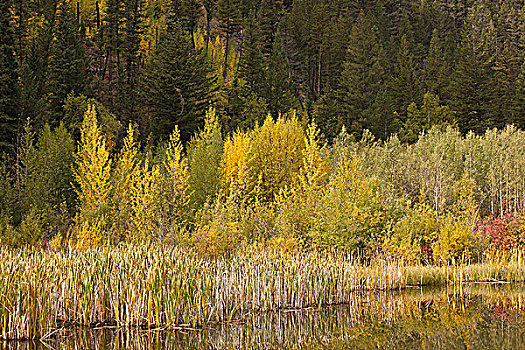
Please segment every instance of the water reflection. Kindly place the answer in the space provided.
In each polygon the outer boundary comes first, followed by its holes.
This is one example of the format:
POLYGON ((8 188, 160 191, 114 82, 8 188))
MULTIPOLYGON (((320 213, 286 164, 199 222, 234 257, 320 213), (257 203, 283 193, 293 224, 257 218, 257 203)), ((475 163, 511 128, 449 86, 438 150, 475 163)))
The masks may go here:
POLYGON ((377 293, 356 293, 350 304, 303 310, 288 310, 247 317, 243 322, 213 325, 204 330, 183 332, 179 331, 133 331, 102 329, 92 331, 78 330, 63 332, 57 337, 42 343, 0 343, 0 349, 153 349, 318 349, 344 348, 353 349, 513 349, 525 348, 525 286, 520 284, 506 285, 473 284, 454 288, 429 288, 377 293))

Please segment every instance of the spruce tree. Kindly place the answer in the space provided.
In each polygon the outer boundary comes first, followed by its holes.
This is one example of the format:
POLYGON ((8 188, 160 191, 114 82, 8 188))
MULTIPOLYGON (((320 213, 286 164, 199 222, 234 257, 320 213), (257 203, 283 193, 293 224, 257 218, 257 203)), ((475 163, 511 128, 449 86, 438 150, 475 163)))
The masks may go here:
POLYGON ((516 82, 515 88, 515 92, 513 101, 512 106, 512 115, 513 117, 511 121, 513 123, 517 126, 523 129, 525 128, 525 61, 522 66, 521 71, 516 82))
POLYGON ((265 60, 263 54, 263 43, 261 40, 261 31, 258 23, 253 15, 247 19, 243 37, 242 56, 240 60, 238 77, 247 85, 245 89, 260 95, 261 95, 263 86, 265 79, 265 60))
POLYGON ((337 93, 340 107, 340 125, 345 125, 348 131, 352 133, 359 132, 364 128, 370 128, 374 124, 378 125, 379 114, 375 107, 382 89, 384 81, 384 72, 381 62, 381 47, 371 26, 363 11, 358 17, 350 35, 346 62, 344 64, 343 71, 341 77, 341 86, 337 93))
POLYGON ((220 22, 220 28, 226 38, 223 68, 223 79, 226 80, 227 73, 228 69, 228 61, 231 42, 233 36, 241 30, 242 20, 240 8, 240 0, 218 0, 218 11, 217 15, 220 22))
POLYGON ((277 31, 268 65, 267 80, 267 91, 264 97, 268 103, 270 112, 276 117, 280 112, 285 113, 289 111, 294 106, 293 87, 293 83, 287 58, 284 49, 281 35, 279 31, 277 31))
POLYGON ((392 86, 393 108, 399 114, 404 116, 407 108, 412 102, 419 103, 421 98, 420 89, 420 84, 418 74, 417 65, 412 54, 409 49, 406 35, 403 35, 401 39, 399 50, 395 66, 395 73, 392 82, 392 86))
POLYGON ((448 80, 449 76, 449 65, 445 58, 445 55, 443 51, 443 47, 437 30, 434 30, 431 38, 430 45, 425 67, 425 80, 424 80, 426 91, 434 94, 438 96, 443 96, 445 89, 449 82, 448 80))
POLYGON ((185 31, 192 32, 197 24, 201 3, 197 0, 171 0, 169 9, 170 13, 180 20, 185 31))
POLYGON ((18 121, 19 90, 18 87, 18 68, 15 55, 15 37, 13 29, 10 22, 10 8, 11 2, 7 0, 0 3, 0 100, 0 150, 11 150, 15 143, 18 121))
POLYGON ((265 56, 269 56, 273 49, 273 42, 275 38, 277 31, 280 18, 283 13, 283 4, 282 0, 262 0, 259 9, 258 18, 259 26, 261 30, 261 40, 263 44, 263 53, 265 56))
POLYGON ((478 13, 485 10, 481 7, 472 10, 466 21, 461 42, 458 49, 458 57, 447 95, 451 100, 447 102, 457 114, 457 120, 459 128, 463 132, 470 130, 481 132, 493 125, 490 114, 490 106, 494 85, 494 72, 491 68, 492 61, 489 35, 492 31, 491 24, 486 22, 488 16, 478 13))
POLYGON ((204 57, 193 49, 188 33, 183 30, 183 25, 172 16, 170 16, 166 31, 160 38, 159 45, 142 71, 141 86, 141 93, 144 104, 147 108, 150 116, 149 125, 155 139, 165 139, 178 124, 182 141, 188 141, 195 131, 202 123, 205 112, 212 98, 212 91, 213 81, 208 77, 210 69, 204 57))
POLYGON ((137 99, 137 82, 139 71, 139 56, 140 44, 144 28, 144 18, 145 4, 144 0, 124 0, 123 23, 123 35, 122 54, 124 61, 124 71, 120 72, 119 97, 118 102, 121 114, 120 119, 126 121, 136 121, 137 99))
POLYGON ((49 64, 47 74, 47 93, 48 97, 47 104, 47 113, 44 119, 53 127, 57 127, 64 114, 63 104, 69 93, 83 94, 86 88, 88 76, 87 65, 88 65, 82 38, 76 22, 76 17, 68 1, 64 1, 58 6, 57 23, 55 30, 55 38, 52 43, 50 51, 49 64))

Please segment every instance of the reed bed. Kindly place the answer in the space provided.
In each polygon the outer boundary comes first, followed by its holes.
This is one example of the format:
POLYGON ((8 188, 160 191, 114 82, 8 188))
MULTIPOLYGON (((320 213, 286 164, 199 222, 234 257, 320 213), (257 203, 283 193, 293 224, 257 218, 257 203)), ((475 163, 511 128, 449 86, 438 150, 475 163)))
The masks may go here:
POLYGON ((263 311, 294 309, 355 302, 355 292, 362 290, 393 290, 421 284, 452 284, 465 281, 491 281, 495 280, 520 281, 525 280, 525 269, 519 258, 509 262, 497 261, 480 265, 440 266, 404 266, 401 262, 378 260, 365 266, 352 256, 341 253, 327 253, 311 252, 294 255, 254 250, 228 258, 209 260, 177 248, 127 246, 86 250, 43 251, 39 252, 0 248, 0 339, 47 339, 58 329, 73 325, 89 327, 109 326, 158 329, 195 328, 211 323, 246 319, 247 315, 263 311))

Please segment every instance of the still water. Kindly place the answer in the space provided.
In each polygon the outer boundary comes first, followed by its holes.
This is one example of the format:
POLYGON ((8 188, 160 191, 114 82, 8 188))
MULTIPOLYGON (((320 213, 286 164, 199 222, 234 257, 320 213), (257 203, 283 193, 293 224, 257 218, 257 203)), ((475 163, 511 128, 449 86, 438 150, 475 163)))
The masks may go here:
POLYGON ((285 310, 245 317, 242 321, 225 324, 211 325, 204 330, 188 331, 131 331, 106 329, 90 330, 70 330, 62 332, 56 337, 43 343, 20 342, 0 343, 0 349, 162 349, 525 349, 525 284, 472 284, 446 288, 413 288, 401 291, 366 293, 356 293, 350 304, 302 310, 285 310))

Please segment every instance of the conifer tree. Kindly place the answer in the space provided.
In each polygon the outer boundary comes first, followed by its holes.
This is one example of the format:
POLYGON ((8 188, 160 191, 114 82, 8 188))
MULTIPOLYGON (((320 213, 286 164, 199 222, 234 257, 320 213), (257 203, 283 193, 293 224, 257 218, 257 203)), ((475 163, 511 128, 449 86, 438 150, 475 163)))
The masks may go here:
POLYGON ((123 0, 123 35, 122 54, 124 62, 124 69, 120 73, 119 96, 118 102, 121 107, 121 113, 123 114, 120 119, 131 122, 136 122, 137 116, 137 83, 139 71, 139 62, 140 58, 139 53, 141 39, 144 29, 144 22, 145 0, 123 0))
POLYGON ((267 90, 265 97, 269 105, 269 110, 275 117, 280 113, 286 113, 294 106, 293 91, 293 83, 287 58, 284 49, 281 35, 279 31, 278 31, 275 36, 271 55, 269 60, 266 85, 267 83, 267 90))
POLYGON ((192 32, 196 26, 200 8, 200 4, 198 0, 171 0, 170 5, 169 12, 181 21, 182 24, 185 31, 192 32))
POLYGON ((443 46, 440 39, 438 31, 435 29, 433 32, 426 62, 425 78, 426 91, 442 97, 448 83, 449 72, 450 70, 443 51, 443 46))
POLYGON ((263 45, 262 51, 265 56, 269 56, 273 50, 273 43, 278 30, 279 21, 283 13, 283 0, 262 0, 259 8, 258 19, 258 23, 261 33, 261 41, 263 45))
POLYGON ((223 78, 225 81, 228 71, 228 61, 230 49, 231 41, 234 35, 240 31, 242 23, 242 20, 240 8, 240 0, 218 0, 218 11, 217 15, 220 22, 220 27, 224 34, 226 39, 225 46, 224 60, 223 69, 223 78))
POLYGON ((246 21, 243 38, 242 56, 239 65, 239 78, 243 80, 247 85, 245 89, 260 95, 262 94, 263 86, 265 79, 265 62, 263 54, 263 43, 261 39, 261 32, 260 27, 254 16, 252 14, 246 21))
POLYGON ((421 132, 430 130, 432 126, 437 125, 453 124, 454 114, 448 106, 444 106, 440 104, 439 97, 431 93, 427 93, 424 95, 422 107, 418 108, 415 102, 410 104, 407 109, 407 117, 404 130, 399 134, 405 141, 412 142, 416 142, 421 132))
POLYGON ((13 29, 10 21, 11 13, 10 9, 11 1, 7 0, 1 2, 0 7, 0 104, 0 139, 0 150, 13 150, 17 133, 19 106, 18 72, 18 68, 15 55, 15 38, 13 29))
POLYGON ((84 93, 87 85, 88 72, 87 71, 87 61, 83 44, 83 40, 79 32, 76 17, 68 1, 62 1, 58 8, 57 19, 57 23, 55 31, 55 38, 52 43, 50 51, 49 65, 47 73, 48 104, 46 120, 52 126, 57 126, 64 115, 63 105, 66 98, 72 91, 78 94, 84 93))
POLYGON ((348 46, 347 58, 341 74, 341 87, 337 93, 341 108, 340 125, 345 125, 350 133, 360 132, 361 128, 370 128, 374 123, 378 124, 379 114, 375 108, 385 79, 384 72, 381 62, 381 48, 373 29, 363 11, 361 11, 352 29, 348 46))
POLYGON ((457 113, 458 126, 463 133, 469 130, 480 132, 491 125, 490 106, 494 83, 494 73, 490 67, 492 63, 491 50, 491 40, 490 36, 494 29, 491 23, 486 23, 487 15, 482 15, 486 9, 481 6, 472 9, 466 21, 460 45, 458 49, 458 56, 448 93, 450 100, 449 104, 457 113))
POLYGON ((168 130, 173 130, 175 125, 180 125, 181 141, 188 141, 195 131, 202 123, 203 116, 212 98, 212 86, 213 80, 208 78, 210 71, 204 57, 193 49, 188 33, 183 30, 181 23, 174 18, 170 16, 167 29, 160 39, 159 46, 145 66, 142 72, 141 94, 145 105, 148 109, 150 117, 149 124, 150 129, 153 133, 155 139, 162 139, 168 137, 168 130))
POLYGON ((29 117, 34 121, 36 130, 41 128, 44 124, 43 116, 45 111, 46 103, 46 82, 47 58, 44 52, 44 43, 40 34, 33 39, 27 50, 26 57, 21 68, 21 107, 21 116, 25 119, 29 117))
POLYGON ((401 39, 399 50, 395 66, 395 74, 392 83, 392 87, 393 109, 401 115, 405 115, 406 108, 413 102, 419 103, 420 99, 420 87, 417 66, 412 53, 410 52, 406 35, 403 35, 401 39))
POLYGON ((122 44, 121 28, 122 22, 122 0, 108 0, 106 6, 106 12, 105 21, 107 24, 102 27, 102 33, 104 40, 105 58, 105 66, 103 70, 101 70, 103 80, 107 77, 106 84, 108 89, 106 93, 108 100, 108 104, 111 112, 115 112, 115 101, 114 96, 116 92, 114 88, 115 82, 119 72, 117 69, 120 65, 120 55, 122 44))
POLYGON ((515 91, 512 108, 513 108, 513 114, 512 112, 513 117, 511 122, 517 124, 515 125, 521 128, 525 128, 525 61, 522 66, 521 71, 516 82, 515 91))

